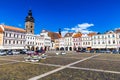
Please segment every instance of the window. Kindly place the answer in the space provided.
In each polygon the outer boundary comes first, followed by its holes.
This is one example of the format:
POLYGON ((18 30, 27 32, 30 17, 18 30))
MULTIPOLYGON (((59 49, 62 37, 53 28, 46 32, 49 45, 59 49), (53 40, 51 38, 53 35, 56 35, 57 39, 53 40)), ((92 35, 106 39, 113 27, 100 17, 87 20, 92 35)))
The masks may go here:
POLYGON ((9 44, 11 44, 11 41, 9 39, 9 44))
POLYGON ((97 43, 100 44, 100 42, 97 43))
POLYGON ((113 44, 115 44, 115 40, 113 40, 113 44))
POLYGON ((78 45, 77 42, 76 45, 78 45))
POLYGON ((22 40, 21 43, 22 45, 22 40))
POLYGON ((18 40, 17 43, 18 45, 18 40))
POLYGON ((96 44, 96 42, 93 43, 96 44))
POLYGON ((101 36, 98 36, 98 40, 100 37, 101 36))
POLYGON ((11 34, 10 32, 10 36, 11 38, 11 34))
POLYGON ((74 45, 75 47, 75 42, 74 45))
POLYGON ((104 40, 102 43, 103 44, 105 44, 104 40))
POLYGON ((108 44, 110 44, 110 41, 108 41, 108 44))
POLYGON ((112 37, 114 38, 115 37, 113 33, 112 37))
POLYGON ((30 27, 33 28, 33 26, 30 27))
POLYGON ((94 38, 95 39, 96 39, 95 35, 94 38))
POLYGON ((15 44, 15 41, 13 41, 13 44, 15 44))
POLYGON ((104 36, 101 37, 104 38, 104 36))
POLYGON ((85 42, 83 42, 83 45, 85 45, 85 42))
POLYGON ((5 44, 7 44, 7 40, 5 40, 5 44))

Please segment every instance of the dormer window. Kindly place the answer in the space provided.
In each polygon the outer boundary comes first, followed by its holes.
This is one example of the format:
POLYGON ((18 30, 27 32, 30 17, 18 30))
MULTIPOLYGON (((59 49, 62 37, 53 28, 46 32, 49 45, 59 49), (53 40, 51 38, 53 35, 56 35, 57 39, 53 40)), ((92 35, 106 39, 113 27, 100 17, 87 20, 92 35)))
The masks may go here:
POLYGON ((69 34, 66 35, 69 36, 69 34))

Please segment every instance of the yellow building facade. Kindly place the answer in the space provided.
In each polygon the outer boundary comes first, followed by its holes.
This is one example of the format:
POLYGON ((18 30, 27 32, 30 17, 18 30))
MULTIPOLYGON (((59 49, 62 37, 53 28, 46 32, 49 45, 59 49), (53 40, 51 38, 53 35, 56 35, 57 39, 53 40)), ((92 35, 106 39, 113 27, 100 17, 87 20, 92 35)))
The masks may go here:
POLYGON ((0 49, 4 48, 3 47, 3 30, 0 26, 0 49))

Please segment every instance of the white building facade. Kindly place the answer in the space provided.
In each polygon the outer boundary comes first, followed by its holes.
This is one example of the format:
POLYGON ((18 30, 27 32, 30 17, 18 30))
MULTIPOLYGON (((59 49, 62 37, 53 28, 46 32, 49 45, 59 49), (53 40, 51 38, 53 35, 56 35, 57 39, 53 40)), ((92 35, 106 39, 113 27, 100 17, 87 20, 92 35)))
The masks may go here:
POLYGON ((3 47, 1 48, 6 49, 10 49, 8 50, 13 49, 24 49, 25 47, 25 37, 26 31, 24 29, 16 28, 11 26, 1 25, 0 28, 2 28, 4 32, 3 37, 3 47))
POLYGON ((82 49, 89 50, 91 49, 92 44, 92 40, 91 36, 90 36, 87 34, 83 34, 81 38, 82 39, 81 43, 82 41, 82 49))
POLYGON ((44 37, 44 41, 43 39, 44 43, 44 49, 48 51, 49 50, 51 50, 52 46, 51 38, 48 36, 48 32, 44 31, 46 30, 41 30, 43 31, 40 33, 40 36, 44 37))
POLYGON ((59 49, 61 50, 65 50, 65 42, 64 37, 57 40, 59 40, 59 49))
POLYGON ((104 34, 98 34, 92 37, 92 44, 93 42, 92 47, 92 48, 97 49, 108 49, 112 50, 117 49, 117 36, 115 32, 111 31, 108 32, 104 34))
POLYGON ((44 37, 43 37, 39 35, 35 35, 35 46, 36 50, 40 50, 44 49, 44 37))
POLYGON ((120 33, 116 33, 117 35, 117 50, 120 50, 120 33))
POLYGON ((66 52, 67 51, 72 51, 73 49, 73 37, 72 39, 73 33, 66 33, 65 37, 64 35, 64 40, 65 44, 64 44, 66 52))
POLYGON ((35 50, 35 46, 36 44, 35 42, 36 38, 35 40, 36 36, 33 34, 26 34, 26 40, 25 44, 26 42, 25 48, 31 50, 35 50))

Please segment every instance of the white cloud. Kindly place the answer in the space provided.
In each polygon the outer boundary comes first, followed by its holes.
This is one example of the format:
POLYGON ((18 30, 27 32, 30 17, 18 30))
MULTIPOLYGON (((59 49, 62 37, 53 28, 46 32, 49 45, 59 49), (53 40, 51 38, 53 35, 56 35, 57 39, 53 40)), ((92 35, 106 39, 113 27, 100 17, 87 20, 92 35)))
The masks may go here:
POLYGON ((84 23, 80 24, 77 25, 77 26, 70 28, 63 28, 66 30, 70 30, 76 32, 81 31, 79 32, 85 33, 94 32, 87 29, 90 27, 95 25, 94 24, 84 23))
POLYGON ((81 31, 79 32, 85 33, 94 32, 87 29, 90 27, 95 25, 94 24, 84 23, 80 24, 76 25, 78 26, 74 26, 76 27, 71 29, 74 30, 76 32, 81 31))
POLYGON ((67 32, 78 32, 78 31, 83 33, 87 33, 94 32, 94 31, 87 29, 89 28, 93 26, 94 26, 94 24, 84 23, 80 24, 78 24, 75 26, 71 28, 63 28, 65 29, 61 32, 63 37, 67 32))
POLYGON ((78 27, 81 29, 86 29, 92 26, 94 26, 94 24, 84 23, 82 24, 78 24, 78 27))
POLYGON ((64 28, 64 30, 70 30, 70 28, 64 28))

